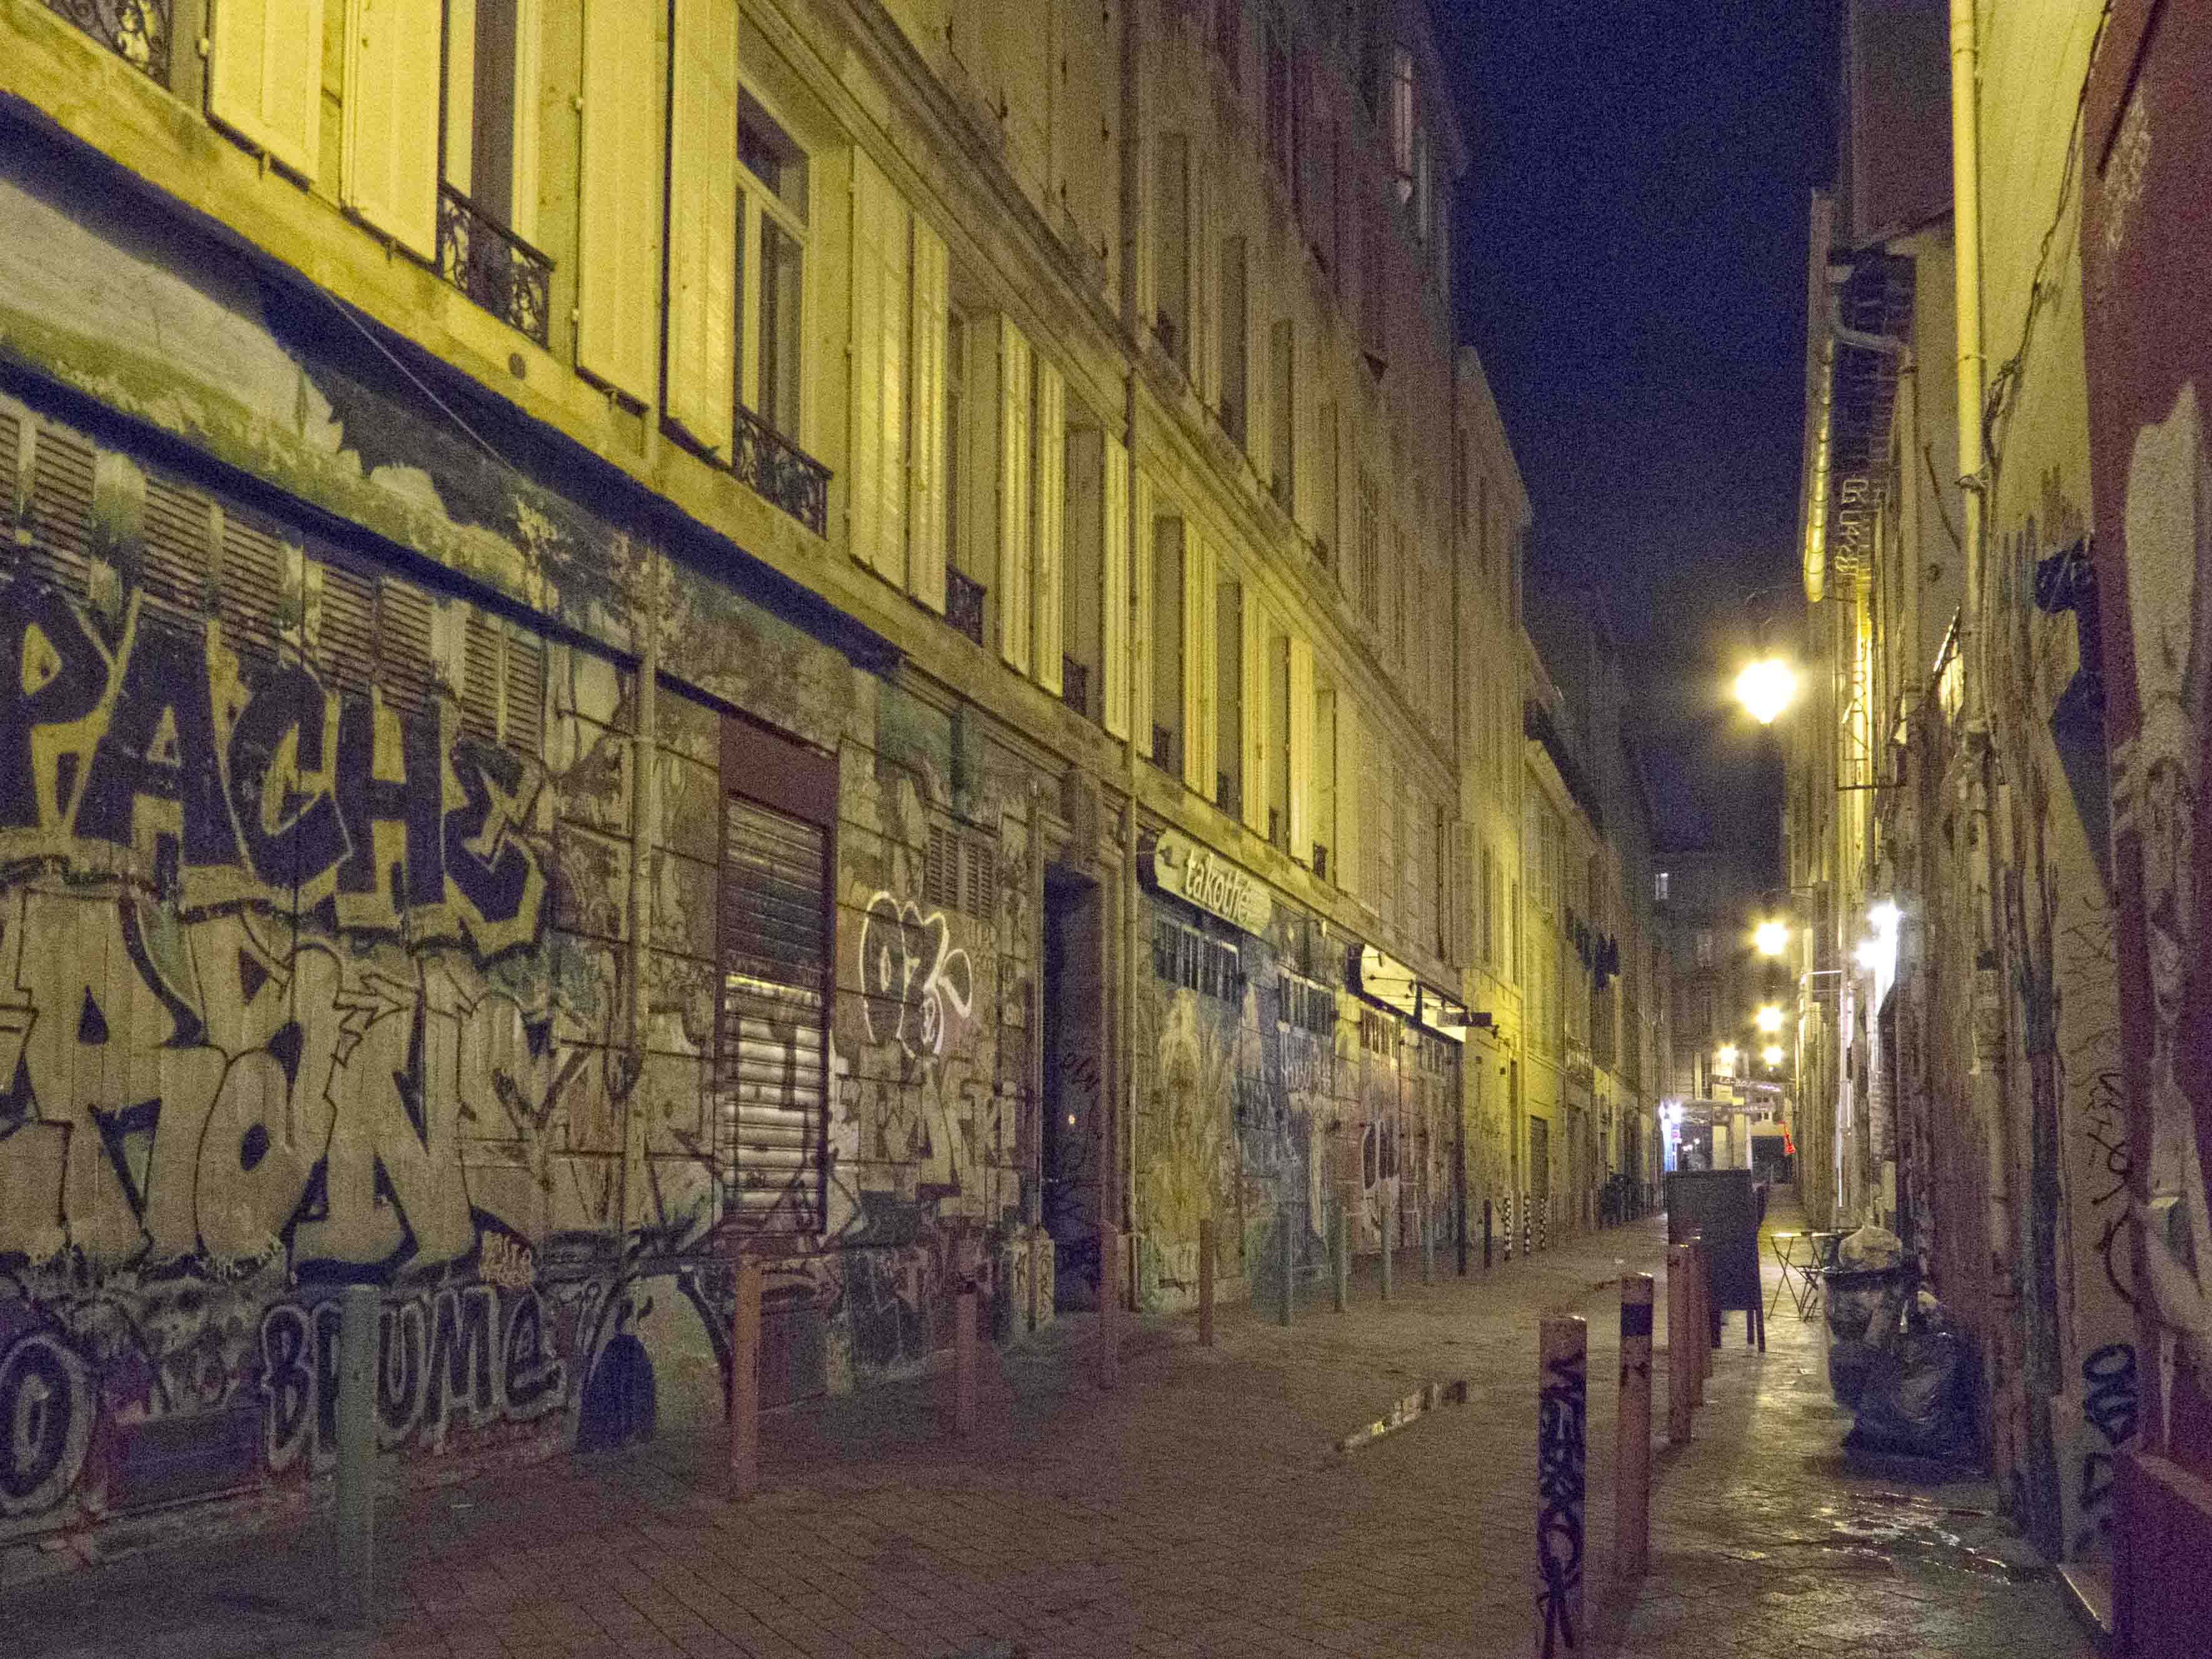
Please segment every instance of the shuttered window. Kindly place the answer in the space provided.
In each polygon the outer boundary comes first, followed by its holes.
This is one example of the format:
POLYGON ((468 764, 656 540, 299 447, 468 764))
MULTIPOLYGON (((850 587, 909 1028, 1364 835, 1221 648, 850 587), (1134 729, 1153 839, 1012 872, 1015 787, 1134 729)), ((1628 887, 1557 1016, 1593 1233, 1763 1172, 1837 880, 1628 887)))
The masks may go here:
POLYGON ((677 0, 670 128, 666 404, 669 418, 716 459, 730 459, 736 389, 738 69, 738 12, 734 0, 677 0))
POLYGON ((668 12, 665 0, 589 0, 584 10, 577 358, 580 369, 643 404, 653 401, 657 375, 657 280, 660 269, 659 229, 663 204, 661 156, 663 140, 661 40, 668 12))
POLYGON ((94 496, 94 453, 89 444, 75 435, 42 423, 36 434, 33 453, 30 501, 32 542, 21 556, 23 571, 82 603, 88 598, 94 496))
POLYGON ((852 426, 850 483, 850 550, 854 559, 896 585, 904 586, 907 492, 905 469, 907 334, 911 216, 908 206, 871 155, 855 145, 852 163, 852 426))
POLYGON ((210 21, 208 106, 210 117, 295 173, 311 179, 316 174, 319 155, 321 75, 324 51, 324 0, 216 0, 210 21))
POLYGON ((1010 667, 1026 675, 1032 663, 1030 461, 1031 353, 1029 342, 1011 319, 1000 318, 998 401, 1000 453, 998 514, 999 542, 999 611, 1001 657, 1010 667))
POLYGON ((1314 661, 1310 642, 1295 633, 1289 640, 1287 730, 1289 850, 1300 863, 1311 863, 1315 839, 1315 783, 1312 767, 1315 703, 1314 661))
POLYGON ((282 629, 290 550, 276 534, 234 512, 227 512, 222 525, 218 612, 224 641, 233 651, 261 655, 273 654, 282 629))
POLYGON ((946 245, 919 214, 914 218, 911 270, 911 449, 908 467, 909 547, 907 565, 908 592, 919 602, 940 614, 945 609, 949 532, 949 441, 945 381, 950 349, 950 264, 946 245))
POLYGON ((1129 729, 1139 756, 1152 756, 1153 711, 1152 623, 1154 542, 1154 495, 1151 477, 1139 470, 1133 479, 1132 543, 1128 552, 1130 582, 1128 712, 1129 729))
POLYGON ((837 761, 734 720, 725 720, 722 745, 724 798, 718 927, 718 1005, 711 1106, 726 1217, 748 1231, 818 1233, 825 1222, 828 1019, 834 988, 831 921, 837 761))
POLYGON ((1065 526, 1066 428, 1065 384, 1057 367, 1040 358, 1036 363, 1033 450, 1033 552, 1034 562, 1032 649, 1033 677, 1040 686, 1056 696, 1063 693, 1063 553, 1065 526))
POLYGON ((1124 738, 1128 735, 1131 678, 1128 580, 1130 575, 1128 507, 1128 453, 1118 439, 1107 433, 1103 439, 1101 586, 1102 589, 1103 723, 1109 736, 1124 738))
POLYGON ((143 523, 143 537, 140 582, 144 604, 163 617, 181 625, 196 625, 205 611, 211 568, 213 509, 207 499, 157 477, 147 479, 143 523))

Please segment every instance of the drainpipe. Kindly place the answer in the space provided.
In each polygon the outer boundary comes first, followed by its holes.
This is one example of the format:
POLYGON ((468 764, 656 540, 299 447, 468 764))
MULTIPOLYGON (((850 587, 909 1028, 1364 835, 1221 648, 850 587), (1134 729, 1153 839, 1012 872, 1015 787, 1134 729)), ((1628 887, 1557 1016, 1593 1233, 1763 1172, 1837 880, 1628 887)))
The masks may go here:
MULTIPOLYGON (((1959 465, 1963 486, 1966 555, 1966 643, 1978 645, 1984 550, 1984 356, 1978 209, 1978 53, 1975 0, 1950 0, 1954 179, 1954 205, 1959 465)), ((1984 716, 1985 687, 1978 662, 1969 661, 1965 679, 1966 716, 1970 729, 1984 716)))
POLYGON ((641 549, 642 559, 624 561, 633 570, 641 562, 647 573, 641 603, 635 606, 641 638, 637 671, 632 776, 631 852, 629 888, 629 927, 627 1045, 631 1077, 626 1099, 619 1186, 622 1210, 617 1229, 626 1231, 631 1212, 631 1184, 644 1154, 644 1127, 632 1103, 638 1099, 647 1046, 649 998, 646 987, 653 891, 649 876, 654 827, 658 822, 656 697, 659 655, 658 613, 661 587, 659 549, 649 544, 641 549))

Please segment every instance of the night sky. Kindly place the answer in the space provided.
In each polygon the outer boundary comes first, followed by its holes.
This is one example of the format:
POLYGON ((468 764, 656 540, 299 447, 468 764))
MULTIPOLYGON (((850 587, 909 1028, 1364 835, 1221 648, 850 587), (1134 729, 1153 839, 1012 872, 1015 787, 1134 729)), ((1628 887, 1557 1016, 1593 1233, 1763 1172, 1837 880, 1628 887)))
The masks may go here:
POLYGON ((1764 608, 1786 639, 1800 603, 1794 547, 1800 477, 1808 192, 1832 174, 1831 43, 1825 5, 1714 0, 1437 0, 1433 8, 1474 154, 1457 222, 1461 330, 1480 350, 1534 503, 1533 571, 1601 586, 1624 651, 1663 846, 1731 844, 1763 862, 1777 858, 1780 744, 1735 709, 1727 684, 1758 636, 1750 613, 1764 608), (1775 583, 1782 587, 1750 607, 1744 596, 1775 583))

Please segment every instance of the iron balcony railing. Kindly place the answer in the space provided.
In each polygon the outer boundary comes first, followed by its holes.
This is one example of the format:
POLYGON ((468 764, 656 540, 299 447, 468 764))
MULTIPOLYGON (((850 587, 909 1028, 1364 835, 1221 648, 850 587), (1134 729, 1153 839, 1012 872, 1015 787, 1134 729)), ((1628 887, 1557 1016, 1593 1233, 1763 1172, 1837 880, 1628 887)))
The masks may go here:
POLYGON ((825 534, 830 471, 784 437, 754 411, 741 405, 738 409, 734 471, 739 480, 819 537, 825 534))
POLYGON ((45 0, 48 9, 96 40, 159 83, 167 85, 170 73, 172 0, 45 0))
POLYGON ((946 618, 950 626, 980 646, 984 641, 984 604, 987 588, 982 585, 957 568, 947 569, 946 618))
POLYGON ((549 343, 550 258, 500 224, 463 193, 448 185, 441 186, 437 266, 440 274, 473 301, 544 347, 549 343))

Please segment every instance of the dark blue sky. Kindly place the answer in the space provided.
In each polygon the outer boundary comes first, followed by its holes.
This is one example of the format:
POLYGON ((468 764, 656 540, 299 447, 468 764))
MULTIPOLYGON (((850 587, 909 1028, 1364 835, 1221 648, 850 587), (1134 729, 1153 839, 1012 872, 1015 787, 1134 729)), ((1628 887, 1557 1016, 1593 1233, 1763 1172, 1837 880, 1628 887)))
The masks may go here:
POLYGON ((1778 802, 1778 746, 1724 703, 1725 682, 1756 639, 1741 597, 1769 583, 1786 585, 1765 603, 1790 605, 1800 467, 1808 192, 1831 174, 1832 27, 1819 0, 1434 0, 1445 54, 1461 70, 1460 103, 1474 155, 1458 220, 1461 329, 1481 351, 1534 504, 1534 562, 1547 571, 1603 587, 1644 717, 1642 734, 1668 845, 1722 841, 1771 849, 1778 802))

